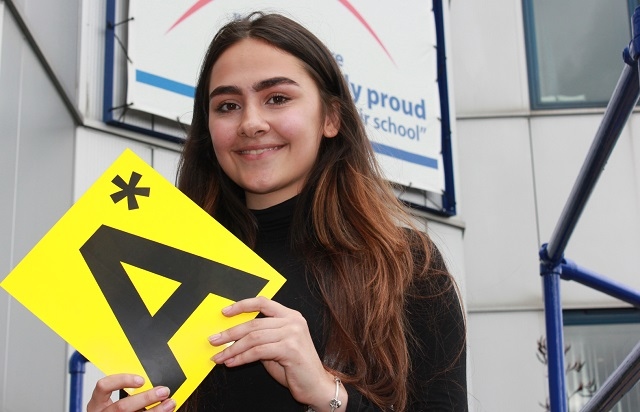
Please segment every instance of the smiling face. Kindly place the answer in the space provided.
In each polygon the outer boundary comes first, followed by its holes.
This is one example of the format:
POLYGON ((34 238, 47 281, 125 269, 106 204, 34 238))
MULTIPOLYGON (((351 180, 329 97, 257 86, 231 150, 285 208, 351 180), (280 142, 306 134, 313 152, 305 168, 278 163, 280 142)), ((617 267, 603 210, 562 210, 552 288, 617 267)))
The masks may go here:
POLYGON ((247 206, 252 209, 264 209, 286 200, 300 193, 317 156, 321 139, 335 137, 339 127, 334 115, 324 114, 319 90, 299 59, 265 42, 253 39, 244 39, 227 49, 214 64, 209 79, 209 117, 208 124, 215 154, 224 172, 245 191, 247 206))

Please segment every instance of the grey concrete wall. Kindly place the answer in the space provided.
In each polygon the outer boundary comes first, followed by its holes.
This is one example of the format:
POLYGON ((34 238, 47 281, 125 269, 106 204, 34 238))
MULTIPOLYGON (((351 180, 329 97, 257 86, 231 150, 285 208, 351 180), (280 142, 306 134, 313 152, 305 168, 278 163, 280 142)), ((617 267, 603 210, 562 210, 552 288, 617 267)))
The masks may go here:
MULTIPOLYGON (((0 143, 0 237, 0 276, 4 277, 25 255, 71 205, 73 184, 74 124, 52 84, 6 7, 1 7, 0 22, 0 143)), ((58 336, 8 295, 4 290, 0 290, 0 410, 4 412, 33 411, 62 411, 64 406, 65 384, 66 345, 58 336), (34 376, 41 383, 34 387, 34 376)))
POLYGON ((79 49, 80 41, 80 20, 82 9, 81 0, 14 0, 13 3, 29 28, 29 30, 54 72, 56 77, 72 101, 77 102, 78 88, 78 76, 80 57, 79 49))

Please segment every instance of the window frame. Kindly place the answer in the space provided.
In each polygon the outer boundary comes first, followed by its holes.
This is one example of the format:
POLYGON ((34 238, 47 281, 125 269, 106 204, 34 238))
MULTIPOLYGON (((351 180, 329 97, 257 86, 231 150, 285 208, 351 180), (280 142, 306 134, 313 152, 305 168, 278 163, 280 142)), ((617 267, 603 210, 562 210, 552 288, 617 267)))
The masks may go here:
MULTIPOLYGON (((581 327, 618 326, 631 325, 640 326, 640 308, 632 307, 619 307, 617 308, 597 308, 575 309, 567 309, 563 310, 563 335, 566 337, 570 335, 566 328, 577 327, 581 327)), ((624 405, 629 406, 630 403, 637 403, 640 398, 640 387, 634 384, 628 391, 610 411, 625 411, 624 405)), ((583 366, 592 371, 599 368, 597 364, 592 364, 593 359, 575 358, 573 362, 583 362, 579 369, 572 372, 582 373, 583 366)), ((623 358, 619 360, 618 365, 609 364, 614 369, 606 373, 612 373, 620 367, 626 358, 633 352, 634 348, 632 348, 627 352, 622 350, 623 358)), ((598 382, 601 386, 607 379, 598 381, 597 376, 589 376, 596 384, 595 390, 599 390, 598 382)), ((581 410, 588 401, 589 396, 585 396, 581 402, 581 406, 576 404, 581 410)), ((565 341, 565 347, 568 351, 572 347, 571 342, 565 341)), ((567 384, 569 384, 569 379, 567 375, 567 384)), ((569 387, 567 392, 571 393, 569 387)))
MULTIPOLYGON (((530 110, 567 110, 574 109, 605 108, 610 100, 581 102, 574 101, 566 102, 542 102, 541 98, 539 76, 540 71, 539 67, 538 50, 536 38, 534 10, 534 0, 522 0, 522 4, 527 73, 530 110)), ((629 31, 631 34, 631 18, 636 7, 640 6, 640 0, 627 0, 627 4, 629 31)), ((622 55, 623 45, 621 45, 620 56, 622 55)), ((622 56, 619 60, 622 62, 622 56)))

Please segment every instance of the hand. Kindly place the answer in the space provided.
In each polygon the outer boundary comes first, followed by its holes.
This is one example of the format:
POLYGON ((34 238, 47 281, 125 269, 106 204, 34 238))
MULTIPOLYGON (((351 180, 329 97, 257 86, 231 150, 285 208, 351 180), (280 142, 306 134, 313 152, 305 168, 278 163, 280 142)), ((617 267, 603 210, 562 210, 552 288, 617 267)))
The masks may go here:
POLYGON ((312 341, 306 320, 300 313, 264 297, 241 300, 222 310, 223 314, 228 317, 243 313, 260 312, 266 317, 251 320, 210 337, 209 340, 212 345, 219 346, 235 342, 212 358, 214 362, 232 367, 260 360, 269 374, 281 384, 289 389, 292 395, 298 402, 308 405, 328 404, 328 396, 336 390, 332 374, 325 369, 319 357, 312 341))
POLYGON ((174 400, 169 398, 169 389, 165 387, 156 387, 151 389, 125 398, 114 402, 111 399, 112 392, 126 388, 140 388, 144 383, 144 379, 140 376, 128 374, 115 374, 103 378, 98 381, 93 391, 92 396, 87 405, 87 412, 123 412, 128 411, 132 412, 144 410, 145 407, 160 402, 162 402, 147 411, 160 412, 169 412, 174 410, 176 405, 174 400))

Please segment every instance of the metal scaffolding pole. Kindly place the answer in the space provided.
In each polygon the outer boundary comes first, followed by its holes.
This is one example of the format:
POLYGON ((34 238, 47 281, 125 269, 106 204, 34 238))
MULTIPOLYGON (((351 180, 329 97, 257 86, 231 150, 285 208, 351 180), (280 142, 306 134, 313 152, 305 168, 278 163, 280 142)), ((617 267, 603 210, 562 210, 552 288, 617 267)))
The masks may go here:
MULTIPOLYGON (((623 53, 625 64, 595 137, 549 242, 540 249, 540 273, 543 278, 545 306, 545 316, 547 340, 550 406, 552 412, 567 412, 567 407, 564 356, 564 343, 560 280, 563 275, 564 251, 589 198, 625 124, 637 102, 640 92, 638 74, 638 57, 640 49, 640 6, 635 10, 632 20, 632 41, 623 53)), ((588 284, 589 282, 601 289, 608 289, 607 281, 596 276, 581 276, 576 272, 571 272, 575 266, 564 267, 568 276, 575 275, 588 284)), ((602 402, 609 404, 619 393, 616 379, 610 391, 602 395, 602 402)), ((624 370, 619 373, 623 382, 629 382, 628 374, 635 375, 635 371, 630 372, 624 370)), ((624 295, 624 288, 612 288, 617 293, 624 295)), ((629 368, 635 368, 636 362, 631 362, 629 368)))

